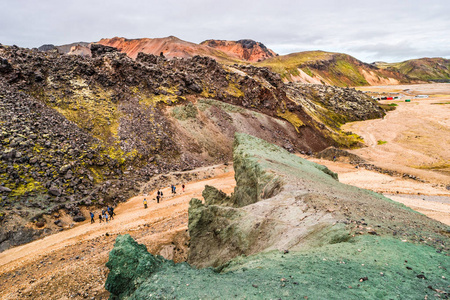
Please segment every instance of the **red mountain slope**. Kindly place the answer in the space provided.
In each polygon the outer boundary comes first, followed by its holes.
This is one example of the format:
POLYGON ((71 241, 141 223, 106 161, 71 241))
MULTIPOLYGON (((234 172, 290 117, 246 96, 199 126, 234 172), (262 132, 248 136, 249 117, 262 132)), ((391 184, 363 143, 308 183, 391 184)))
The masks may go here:
POLYGON ((225 52, 233 54, 239 57, 240 59, 248 61, 253 62, 261 61, 271 57, 278 56, 275 52, 267 48, 264 44, 247 39, 235 41, 217 40, 206 40, 199 45, 204 45, 218 49, 219 49, 225 52))
POLYGON ((158 55, 162 52, 164 56, 168 58, 179 57, 185 58, 197 55, 208 56, 216 59, 220 61, 227 61, 236 62, 239 60, 237 56, 206 46, 184 41, 173 36, 170 36, 165 38, 156 38, 128 39, 121 37, 115 37, 111 39, 102 39, 97 43, 104 45, 114 47, 125 53, 132 58, 136 58, 138 53, 141 52, 148 54, 158 55))

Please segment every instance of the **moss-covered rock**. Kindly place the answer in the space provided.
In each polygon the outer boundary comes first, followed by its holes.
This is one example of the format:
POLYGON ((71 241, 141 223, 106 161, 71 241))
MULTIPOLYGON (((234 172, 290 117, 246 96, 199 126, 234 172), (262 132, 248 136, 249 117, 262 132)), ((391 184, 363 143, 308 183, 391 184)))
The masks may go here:
POLYGON ((145 278, 149 277, 154 273, 161 269, 161 265, 168 262, 163 258, 154 256, 147 252, 145 245, 139 244, 132 239, 130 235, 125 235, 117 237, 114 249, 110 252, 107 266, 110 270, 106 283, 106 287, 112 294, 121 298, 127 297, 134 292, 134 288, 143 282, 145 278))

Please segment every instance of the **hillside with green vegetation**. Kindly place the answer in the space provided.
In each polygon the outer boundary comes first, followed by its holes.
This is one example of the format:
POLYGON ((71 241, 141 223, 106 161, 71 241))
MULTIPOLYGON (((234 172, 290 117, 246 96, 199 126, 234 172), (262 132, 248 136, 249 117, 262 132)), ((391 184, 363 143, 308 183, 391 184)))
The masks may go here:
POLYGON ((343 87, 348 86, 359 86, 379 84, 407 82, 407 78, 398 72, 380 69, 375 66, 364 63, 347 54, 318 51, 307 51, 270 58, 255 64, 258 66, 264 66, 269 68, 280 75, 284 81, 295 81, 327 84, 339 86, 343 87))
POLYGON ((405 75, 409 78, 416 80, 426 81, 441 82, 450 82, 450 60, 443 58, 419 58, 397 63, 392 63, 376 62, 375 65, 380 68, 383 69, 401 73, 405 75))

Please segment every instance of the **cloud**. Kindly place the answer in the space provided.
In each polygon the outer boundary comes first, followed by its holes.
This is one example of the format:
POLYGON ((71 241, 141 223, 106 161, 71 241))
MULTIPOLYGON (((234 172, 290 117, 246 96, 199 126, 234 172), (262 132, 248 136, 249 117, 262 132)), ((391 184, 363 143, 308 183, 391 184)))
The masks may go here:
POLYGON ((336 52, 348 52, 357 58, 366 61, 395 59, 400 60, 417 56, 449 56, 443 49, 449 49, 450 23, 450 6, 446 0, 400 0, 356 1, 352 0, 340 1, 327 0, 309 1, 279 0, 275 2, 263 0, 257 2, 246 0, 215 1, 211 0, 175 0, 157 1, 87 0, 69 1, 43 0, 39 1, 29 0, 0 0, 3 9, 0 12, 0 42, 6 44, 15 44, 25 47, 37 47, 45 43, 64 44, 79 41, 96 41, 104 37, 123 36, 128 38, 176 36, 182 39, 198 43, 204 40, 213 38, 234 40, 248 38, 259 41, 280 54, 317 49, 336 52))

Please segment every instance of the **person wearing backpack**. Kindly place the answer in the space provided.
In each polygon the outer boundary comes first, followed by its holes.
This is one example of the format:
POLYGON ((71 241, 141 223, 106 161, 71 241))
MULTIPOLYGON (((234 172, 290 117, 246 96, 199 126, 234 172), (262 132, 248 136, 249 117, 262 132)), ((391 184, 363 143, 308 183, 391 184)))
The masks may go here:
POLYGON ((95 217, 94 213, 92 212, 90 212, 91 222, 92 223, 90 224, 95 223, 94 217, 95 217))
POLYGON ((143 202, 145 210, 147 207, 147 200, 144 198, 143 202))
POLYGON ((107 211, 109 215, 110 220, 111 220, 115 219, 113 217, 113 208, 109 206, 107 207, 107 211))

